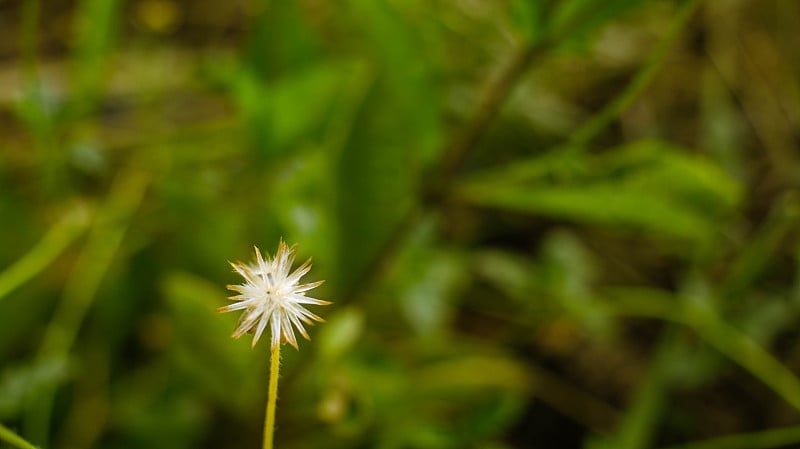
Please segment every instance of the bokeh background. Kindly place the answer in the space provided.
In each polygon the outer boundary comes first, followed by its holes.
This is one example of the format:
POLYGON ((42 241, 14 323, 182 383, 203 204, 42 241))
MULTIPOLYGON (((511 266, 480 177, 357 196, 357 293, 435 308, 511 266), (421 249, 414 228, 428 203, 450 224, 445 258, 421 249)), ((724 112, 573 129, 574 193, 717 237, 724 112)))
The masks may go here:
POLYGON ((786 0, 348 0, 344 1, 2 0, 0 12, 0 423, 42 448, 256 448, 260 443, 267 378, 268 344, 229 339, 238 317, 213 311, 226 303, 226 284, 240 282, 226 261, 251 260, 253 244, 272 253, 280 238, 299 245, 299 258, 315 258, 308 280, 328 280, 313 295, 336 303, 313 310, 329 320, 311 329, 312 341, 284 349, 276 441, 279 448, 485 449, 558 448, 617 449, 677 447, 699 449, 800 447, 800 275, 798 233, 800 214, 800 3, 786 0))

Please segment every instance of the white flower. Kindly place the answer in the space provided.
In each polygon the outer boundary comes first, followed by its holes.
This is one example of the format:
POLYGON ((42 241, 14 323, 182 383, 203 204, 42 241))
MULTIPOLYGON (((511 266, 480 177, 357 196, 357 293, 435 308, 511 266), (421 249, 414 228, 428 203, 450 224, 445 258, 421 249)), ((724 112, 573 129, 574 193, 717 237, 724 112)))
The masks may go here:
POLYGON ((239 325, 231 337, 238 338, 254 329, 253 347, 269 324, 271 328, 271 342, 273 349, 283 342, 287 342, 298 349, 293 327, 297 329, 304 338, 310 339, 302 323, 313 325, 313 321, 323 322, 323 319, 305 309, 303 304, 326 305, 331 302, 305 296, 306 292, 325 282, 321 281, 305 284, 298 284, 300 279, 311 269, 311 258, 290 274, 290 270, 296 256, 296 245, 291 248, 281 240, 274 258, 270 258, 269 253, 263 259, 260 250, 255 246, 256 260, 254 264, 230 263, 234 270, 244 277, 245 283, 237 285, 228 285, 227 289, 240 293, 229 298, 236 303, 217 309, 218 312, 226 312, 244 310, 239 325))

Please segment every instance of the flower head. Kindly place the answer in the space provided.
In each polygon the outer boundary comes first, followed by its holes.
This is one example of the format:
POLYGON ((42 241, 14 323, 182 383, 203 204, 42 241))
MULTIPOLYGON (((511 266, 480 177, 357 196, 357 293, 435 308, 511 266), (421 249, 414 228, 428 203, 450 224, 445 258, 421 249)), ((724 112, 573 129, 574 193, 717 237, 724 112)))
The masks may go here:
POLYGON ((232 337, 237 338, 248 332, 254 332, 252 345, 255 345, 268 325, 271 327, 271 342, 273 349, 283 342, 287 342, 298 349, 294 328, 305 338, 309 339, 303 323, 313 325, 314 320, 322 323, 323 319, 305 309, 303 304, 326 305, 331 302, 305 296, 306 292, 325 282, 321 281, 305 284, 299 284, 299 280, 311 269, 310 258, 290 274, 290 270, 296 256, 296 245, 291 247, 281 240, 273 259, 267 254, 263 258, 259 248, 255 247, 256 260, 253 264, 231 263, 232 268, 245 279, 245 283, 237 285, 228 285, 227 289, 240 293, 229 298, 236 303, 217 309, 218 312, 243 311, 239 324, 232 337))

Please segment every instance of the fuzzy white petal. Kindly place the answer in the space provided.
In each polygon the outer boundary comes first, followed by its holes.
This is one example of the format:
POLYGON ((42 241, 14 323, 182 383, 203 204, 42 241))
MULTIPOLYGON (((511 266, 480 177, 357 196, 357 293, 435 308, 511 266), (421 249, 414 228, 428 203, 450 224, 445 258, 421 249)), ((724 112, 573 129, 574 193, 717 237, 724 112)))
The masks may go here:
POLYGON ((255 246, 255 260, 252 264, 231 263, 233 269, 243 277, 245 283, 226 287, 239 294, 229 297, 233 304, 218 308, 219 312, 245 310, 233 336, 237 338, 249 332, 253 332, 253 346, 259 340, 268 325, 271 330, 271 343, 274 347, 284 342, 288 343, 297 348, 296 329, 305 339, 309 338, 303 323, 312 325, 314 321, 320 322, 325 320, 305 309, 302 305, 327 305, 331 302, 305 296, 305 292, 322 285, 323 280, 299 285, 300 279, 311 270, 311 258, 289 274, 296 255, 296 246, 289 247, 285 242, 281 241, 273 258, 267 252, 262 256, 261 251, 255 246))

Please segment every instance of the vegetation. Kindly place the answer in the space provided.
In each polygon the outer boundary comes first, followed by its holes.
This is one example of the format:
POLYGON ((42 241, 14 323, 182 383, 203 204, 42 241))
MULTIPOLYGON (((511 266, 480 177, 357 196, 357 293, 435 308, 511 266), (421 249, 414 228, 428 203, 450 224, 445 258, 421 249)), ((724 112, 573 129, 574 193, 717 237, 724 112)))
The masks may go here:
POLYGON ((334 302, 324 310, 325 325, 308 329, 312 340, 282 351, 275 448, 455 449, 460 448, 713 449, 797 447, 800 443, 800 158, 796 149, 800 130, 800 3, 776 0, 682 0, 324 1, 24 0, 0 3, 0 112, 0 448, 256 448, 261 442, 270 362, 268 342, 230 339, 238 317, 214 312, 227 303, 225 285, 242 282, 227 261, 250 261, 254 245, 272 250, 280 239, 299 244, 298 260, 315 258, 308 282, 326 279, 313 295, 334 302))

